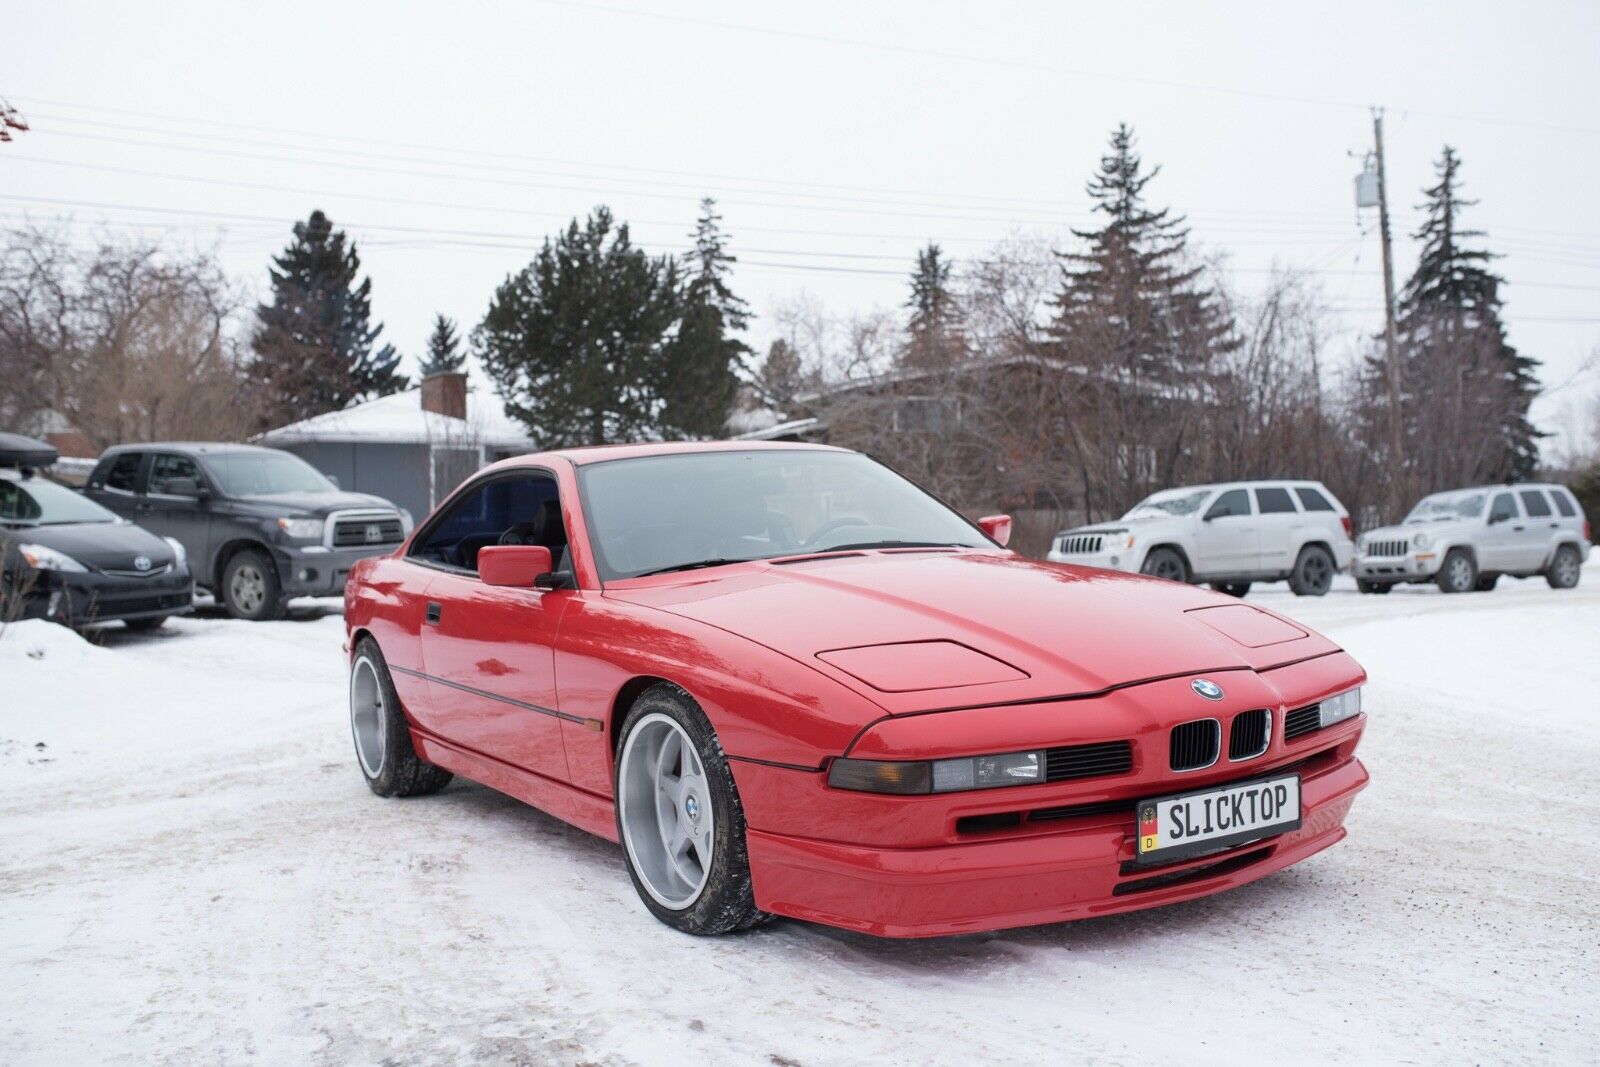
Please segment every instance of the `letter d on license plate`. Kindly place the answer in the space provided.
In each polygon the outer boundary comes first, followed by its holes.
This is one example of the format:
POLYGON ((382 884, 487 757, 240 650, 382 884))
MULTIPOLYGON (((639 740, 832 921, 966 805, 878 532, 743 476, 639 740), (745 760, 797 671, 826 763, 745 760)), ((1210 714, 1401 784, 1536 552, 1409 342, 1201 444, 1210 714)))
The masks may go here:
POLYGON ((1301 824, 1301 782, 1298 773, 1246 782, 1230 783, 1195 792, 1141 800, 1136 807, 1137 827, 1136 854, 1139 863, 1163 863, 1218 851, 1240 844, 1300 828, 1301 824))

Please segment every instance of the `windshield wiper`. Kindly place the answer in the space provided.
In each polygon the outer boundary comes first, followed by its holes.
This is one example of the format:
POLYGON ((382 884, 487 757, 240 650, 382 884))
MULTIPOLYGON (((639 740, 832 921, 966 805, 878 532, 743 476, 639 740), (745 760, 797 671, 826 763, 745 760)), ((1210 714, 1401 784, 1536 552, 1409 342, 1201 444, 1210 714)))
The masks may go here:
POLYGON ((830 552, 895 548, 929 548, 952 547, 973 547, 954 542, 942 542, 895 540, 850 543, 813 550, 819 552, 830 552))
POLYGON ((640 577, 714 567, 738 563, 751 562, 751 558, 712 558, 673 565, 643 572, 634 577, 640 577))

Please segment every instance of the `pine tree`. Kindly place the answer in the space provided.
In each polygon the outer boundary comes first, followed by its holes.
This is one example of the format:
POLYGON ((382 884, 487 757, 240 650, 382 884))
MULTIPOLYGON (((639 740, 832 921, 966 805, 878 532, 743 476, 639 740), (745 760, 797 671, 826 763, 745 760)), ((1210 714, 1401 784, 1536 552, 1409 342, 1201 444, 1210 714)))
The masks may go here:
POLYGON ((797 396, 809 384, 799 352, 785 339, 779 338, 772 341, 765 357, 755 376, 758 395, 763 402, 785 413, 797 396))
POLYGON ((304 222, 294 223, 294 239, 275 260, 271 273, 272 302, 258 306, 258 323, 252 341, 255 356, 249 369, 268 424, 277 425, 344 408, 354 402, 399 391, 409 384, 397 371, 399 357, 391 344, 373 351, 383 325, 370 325, 371 278, 358 280, 360 261, 355 245, 318 209, 304 222))
POLYGON ((660 389, 664 404, 661 416, 662 430, 668 436, 698 438, 722 436, 739 387, 738 369, 746 367, 751 349, 734 335, 746 329, 750 317, 746 303, 732 293, 727 279, 736 258, 727 251, 727 241, 712 198, 701 200, 701 212, 693 236, 694 246, 685 259, 688 276, 684 289, 682 317, 673 343, 669 346, 660 389))
MULTIPOLYGON (((1424 191, 1426 219, 1414 236, 1423 243, 1418 265, 1396 301, 1396 358, 1400 360, 1401 410, 1407 453, 1398 463, 1411 494, 1478 482, 1527 479, 1538 465, 1538 433, 1527 416, 1538 389, 1536 360, 1522 355, 1508 343, 1501 317, 1503 279, 1488 268, 1494 255, 1470 244, 1484 233, 1462 227, 1462 211, 1476 203, 1460 197, 1459 156, 1447 145, 1436 165, 1437 183, 1424 191)), ((1386 368, 1382 354, 1368 361, 1369 380, 1381 381, 1386 368)))
POLYGON ((421 364, 420 372, 424 377, 436 374, 459 371, 464 364, 465 354, 459 347, 456 322, 442 313, 436 313, 433 329, 428 340, 427 353, 421 364))
POLYGON ((609 210, 601 206, 581 225, 576 219, 553 240, 548 239, 532 262, 497 288, 485 317, 472 336, 474 349, 505 403, 506 413, 525 424, 532 439, 545 448, 656 438, 662 435, 662 384, 683 298, 677 265, 671 257, 652 258, 632 244, 627 224, 616 225, 609 210))
POLYGON ((918 252, 916 267, 911 277, 911 294, 906 305, 911 311, 907 329, 908 339, 900 359, 904 366, 920 369, 936 369, 948 367, 961 361, 965 354, 965 341, 961 331, 958 306, 950 287, 952 267, 936 243, 931 242, 918 252))
POLYGON ((1223 357, 1240 346, 1232 316, 1220 295, 1203 281, 1204 269, 1190 262, 1184 218, 1148 206, 1144 190, 1161 168, 1145 171, 1130 128, 1123 124, 1112 133, 1110 149, 1086 187, 1096 213, 1104 219, 1102 228, 1072 231, 1088 247, 1082 252, 1058 253, 1062 278, 1044 348, 1069 374, 1056 390, 1050 433, 1071 444, 1083 505, 1090 513, 1123 508, 1155 488, 1181 480, 1204 421, 1223 357))

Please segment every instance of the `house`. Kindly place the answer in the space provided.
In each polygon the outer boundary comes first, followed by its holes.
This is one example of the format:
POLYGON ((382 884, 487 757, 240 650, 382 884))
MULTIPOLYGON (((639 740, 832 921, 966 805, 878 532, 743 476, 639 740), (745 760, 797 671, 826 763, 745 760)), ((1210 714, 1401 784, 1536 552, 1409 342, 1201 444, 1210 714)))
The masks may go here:
POLYGON ((464 373, 450 372, 425 377, 419 387, 293 423, 256 436, 255 443, 291 451, 337 481, 341 488, 381 496, 404 508, 419 520, 466 478, 488 463, 535 450, 524 426, 505 415, 500 399, 470 391, 464 373))

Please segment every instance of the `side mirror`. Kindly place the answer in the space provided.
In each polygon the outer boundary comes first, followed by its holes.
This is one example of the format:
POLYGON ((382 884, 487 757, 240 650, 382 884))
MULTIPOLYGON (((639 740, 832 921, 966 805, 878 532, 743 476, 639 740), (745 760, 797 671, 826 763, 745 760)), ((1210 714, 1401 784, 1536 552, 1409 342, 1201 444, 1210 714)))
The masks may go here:
POLYGON ((205 489, 193 478, 187 477, 175 477, 168 480, 165 489, 167 495, 200 499, 209 495, 205 489))
POLYGON ((1008 545, 1012 531, 1013 521, 1011 516, 1006 514, 984 516, 978 519, 978 524, 985 534, 1003 546, 1008 545))
POLYGON ((548 547, 524 545, 494 545, 481 548, 477 555, 478 572, 483 582, 491 586, 525 588, 534 588, 542 578, 548 578, 553 568, 552 554, 548 547))
POLYGON ((1488 525, 1492 526, 1509 520, 1510 516, 1502 513, 1498 514, 1491 513, 1488 519, 1488 525))
POLYGON ((337 476, 329 474, 325 475, 330 483, 336 488, 342 488, 341 484, 337 476))

